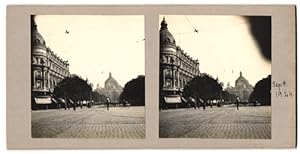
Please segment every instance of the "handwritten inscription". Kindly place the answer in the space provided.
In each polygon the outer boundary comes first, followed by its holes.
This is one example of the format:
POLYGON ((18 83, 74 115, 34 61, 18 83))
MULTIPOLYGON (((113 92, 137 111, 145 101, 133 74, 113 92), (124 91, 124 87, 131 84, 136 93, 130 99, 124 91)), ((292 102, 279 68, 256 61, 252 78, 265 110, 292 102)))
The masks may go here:
POLYGON ((287 82, 286 81, 276 82, 278 81, 273 81, 272 83, 272 87, 273 89, 272 90, 277 98, 282 98, 293 97, 293 93, 292 90, 290 90, 288 86, 289 86, 287 82))

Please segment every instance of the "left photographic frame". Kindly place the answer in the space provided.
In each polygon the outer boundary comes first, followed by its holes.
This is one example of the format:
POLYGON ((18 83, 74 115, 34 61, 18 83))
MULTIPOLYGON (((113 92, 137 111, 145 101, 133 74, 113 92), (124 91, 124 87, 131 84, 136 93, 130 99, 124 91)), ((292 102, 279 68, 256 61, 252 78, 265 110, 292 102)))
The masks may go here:
POLYGON ((31 138, 101 138, 116 139, 120 138, 129 139, 141 139, 145 138, 145 56, 144 15, 31 15, 31 117, 31 138))

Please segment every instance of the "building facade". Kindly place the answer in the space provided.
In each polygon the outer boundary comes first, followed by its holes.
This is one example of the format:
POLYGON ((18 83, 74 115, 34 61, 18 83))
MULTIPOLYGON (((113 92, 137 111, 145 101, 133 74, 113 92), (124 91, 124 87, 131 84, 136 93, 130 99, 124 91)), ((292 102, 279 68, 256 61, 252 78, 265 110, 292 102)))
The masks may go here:
POLYGON ((53 92, 55 87, 61 80, 70 75, 69 70, 69 65, 68 61, 63 60, 57 55, 47 46, 45 41, 41 34, 38 31, 38 29, 33 16, 31 22, 31 50, 32 57, 31 55, 32 65, 31 69, 32 103, 32 109, 47 108, 53 106, 53 103, 57 103, 52 97, 53 92))
POLYGON ((230 83, 227 84, 227 88, 225 90, 232 94, 233 94, 239 98, 242 102, 248 102, 248 100, 250 96, 253 91, 253 87, 248 81, 242 74, 242 72, 240 72, 240 76, 236 79, 235 83, 235 87, 230 86, 230 83))
POLYGON ((168 29, 168 25, 164 17, 161 23, 160 34, 160 98, 160 102, 169 103, 181 103, 181 95, 183 91, 184 86, 191 80, 196 76, 200 75, 199 65, 199 61, 191 57, 178 46, 177 47, 176 42, 173 36, 168 29))
POLYGON ((113 78, 111 73, 109 73, 109 77, 107 79, 104 84, 104 88, 99 87, 99 85, 97 85, 96 91, 101 94, 106 96, 106 97, 110 99, 111 102, 116 103, 119 101, 119 97, 120 95, 123 91, 123 90, 122 86, 119 85, 116 79, 113 78))

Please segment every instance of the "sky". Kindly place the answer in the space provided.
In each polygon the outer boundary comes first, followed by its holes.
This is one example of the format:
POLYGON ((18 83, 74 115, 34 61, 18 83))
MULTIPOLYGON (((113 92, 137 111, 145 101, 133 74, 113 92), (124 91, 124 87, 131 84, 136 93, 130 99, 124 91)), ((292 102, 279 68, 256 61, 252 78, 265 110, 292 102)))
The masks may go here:
POLYGON ((144 16, 139 15, 122 15, 118 16, 100 15, 37 15, 35 18, 38 30, 45 40, 48 47, 64 60, 68 60, 70 73, 78 75, 92 83, 94 89, 98 83, 100 87, 104 87, 104 83, 111 71, 113 77, 117 80, 122 87, 129 81, 139 75, 145 75, 145 66, 144 31, 144 16), (70 33, 66 34, 66 29, 70 33))
POLYGON ((254 86, 260 80, 271 74, 271 62, 264 59, 260 53, 260 50, 254 38, 252 37, 247 20, 240 16, 229 16, 207 15, 161 15, 159 20, 161 22, 164 16, 168 25, 168 29, 173 35, 176 41, 176 45, 178 45, 194 59, 198 59, 200 64, 199 68, 201 73, 207 73, 216 78, 218 77, 219 81, 224 83, 224 88, 226 88, 229 81, 231 86, 233 86, 241 71, 244 77, 254 86), (195 27, 199 31, 198 33, 194 32, 195 27))

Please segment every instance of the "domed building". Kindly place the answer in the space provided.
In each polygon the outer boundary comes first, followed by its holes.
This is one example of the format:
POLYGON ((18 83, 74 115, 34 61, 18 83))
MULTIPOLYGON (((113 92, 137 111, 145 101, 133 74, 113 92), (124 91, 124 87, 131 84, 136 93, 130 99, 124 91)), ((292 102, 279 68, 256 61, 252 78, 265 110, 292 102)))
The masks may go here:
POLYGON ((251 93, 253 92, 253 87, 248 81, 242 74, 242 72, 240 72, 240 76, 236 79, 235 83, 235 87, 231 87, 229 83, 227 84, 227 88, 225 90, 232 94, 237 95, 235 96, 239 97, 242 102, 247 102, 251 93))
POLYGON ((183 91, 184 86, 195 76, 200 75, 199 64, 198 60, 192 58, 178 46, 177 47, 176 42, 173 36, 168 29, 168 25, 164 17, 161 23, 160 34, 160 72, 159 76, 160 80, 160 105, 164 106, 170 104, 181 104, 181 95, 183 91))
POLYGON ((96 90, 98 92, 101 94, 102 94, 109 98, 111 102, 118 102, 119 97, 123 90, 122 86, 119 85, 116 79, 113 78, 111 73, 109 73, 109 77, 107 79, 104 84, 104 88, 97 87, 96 90))
POLYGON ((32 97, 32 109, 49 108, 56 107, 54 98, 52 98, 52 94, 56 85, 64 78, 70 75, 69 70, 69 65, 68 61, 63 60, 52 51, 46 44, 45 40, 39 32, 33 15, 31 19, 31 51, 32 55, 31 60, 31 75, 32 97))

